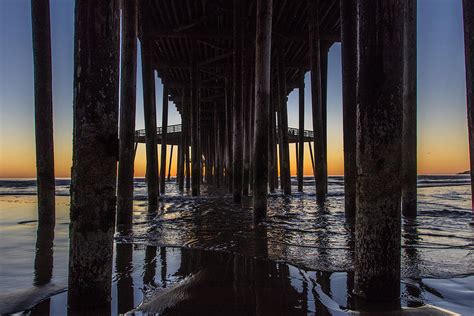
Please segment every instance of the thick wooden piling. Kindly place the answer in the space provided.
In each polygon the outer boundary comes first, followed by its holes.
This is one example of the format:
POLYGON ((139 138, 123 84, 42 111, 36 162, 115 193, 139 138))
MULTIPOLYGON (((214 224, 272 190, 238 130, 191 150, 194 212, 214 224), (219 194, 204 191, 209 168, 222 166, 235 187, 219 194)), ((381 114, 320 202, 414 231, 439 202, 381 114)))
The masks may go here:
POLYGON ((312 110, 313 126, 315 137, 314 143, 315 159, 315 176, 317 201, 319 204, 323 203, 326 197, 327 179, 325 170, 327 170, 325 158, 324 141, 319 138, 324 137, 324 128, 322 102, 321 73, 320 46, 319 21, 318 4, 318 0, 310 0, 308 8, 310 17, 308 22, 309 26, 309 39, 311 79, 312 110))
POLYGON ((403 118, 402 141, 402 214, 406 217, 416 217, 417 211, 417 25, 417 1, 415 0, 406 1, 406 21, 404 33, 404 60, 405 64, 404 69, 404 97, 403 118))
POLYGON ((201 165, 202 167, 201 159, 200 128, 199 105, 199 71, 196 63, 192 68, 191 75, 192 73, 191 80, 192 87, 191 92, 191 112, 192 110, 191 123, 192 128, 191 137, 191 146, 192 154, 191 152, 192 164, 192 195, 196 196, 200 195, 201 173, 201 165))
POLYGON ((168 117, 168 90, 166 85, 164 83, 163 87, 163 91, 162 114, 162 129, 161 140, 161 152, 160 175, 160 190, 162 194, 165 192, 166 169, 167 141, 168 117))
POLYGON ((298 180, 298 191, 301 192, 303 191, 303 180, 304 158, 304 85, 305 87, 304 80, 304 72, 305 71, 301 70, 298 89, 299 91, 299 136, 298 143, 299 141, 298 156, 298 174, 297 172, 298 180))
POLYGON ((55 189, 54 156, 53 121, 52 94, 52 77, 51 54, 50 19, 50 9, 49 0, 32 0, 31 4, 33 51, 34 73, 35 121, 36 166, 37 176, 38 216, 38 223, 41 224, 54 226, 55 222, 55 189))
POLYGON ((363 302, 383 302, 386 308, 399 308, 400 286, 401 204, 401 193, 402 123, 403 113, 403 33, 405 21, 405 1, 395 0, 377 1, 377 5, 367 1, 359 2, 357 14, 359 28, 358 32, 359 62, 357 96, 358 101, 357 134, 357 184, 355 236, 355 293, 363 302))
MULTIPOLYGON (((472 195, 474 195, 474 2, 467 0, 463 0, 463 4, 465 51, 466 75, 467 108, 469 144, 470 162, 471 188, 472 195)), ((474 199, 472 199, 473 218, 474 220, 474 199)))
POLYGON ((137 5, 135 0, 123 1, 122 14, 122 42, 121 65, 121 84, 119 138, 119 159, 117 189, 117 226, 122 228, 132 225, 134 172, 135 144, 135 127, 136 105, 136 81, 137 59, 137 5))
POLYGON ((341 20, 341 42, 342 76, 343 98, 343 137, 344 159, 344 172, 345 214, 347 218, 354 218, 356 209, 356 176, 357 172, 356 157, 356 123, 357 119, 356 115, 357 103, 356 97, 357 73, 357 38, 356 33, 357 29, 356 10, 356 2, 351 0, 340 0, 341 20))
POLYGON ((118 2, 113 0, 92 2, 85 0, 76 0, 75 14, 74 108, 73 161, 71 185, 70 236, 68 291, 68 305, 71 310, 84 309, 109 305, 111 298, 113 242, 116 200, 116 169, 118 154, 118 102, 119 80, 119 13, 118 2))
POLYGON ((257 0, 256 31, 255 77, 255 124, 253 150, 253 156, 254 166, 253 175, 254 189, 253 196, 254 218, 257 222, 266 216, 267 204, 268 163, 268 122, 270 103, 270 80, 271 46, 272 10, 273 0, 257 0))
POLYGON ((291 194, 291 185, 290 162, 289 148, 288 131, 288 121, 286 87, 286 75, 285 64, 283 60, 284 55, 277 54, 278 59, 277 64, 278 87, 279 97, 279 110, 278 114, 280 118, 279 123, 280 149, 280 155, 281 159, 280 164, 280 169, 281 187, 285 195, 286 194, 291 194))
POLYGON ((232 106, 233 126, 233 163, 232 167, 233 185, 233 201, 236 203, 240 203, 242 194, 243 178, 243 137, 242 106, 243 63, 243 44, 242 1, 238 0, 233 0, 233 45, 234 49, 233 62, 233 102, 232 106))
POLYGON ((155 95, 155 76, 153 68, 152 59, 153 54, 152 49, 151 40, 147 35, 146 31, 149 26, 147 22, 147 13, 144 9, 145 5, 140 5, 140 14, 141 28, 143 33, 141 40, 142 75, 143 89, 143 97, 146 147, 146 172, 148 191, 148 203, 149 211, 155 211, 157 206, 159 191, 159 178, 158 171, 157 148, 156 104, 155 95))

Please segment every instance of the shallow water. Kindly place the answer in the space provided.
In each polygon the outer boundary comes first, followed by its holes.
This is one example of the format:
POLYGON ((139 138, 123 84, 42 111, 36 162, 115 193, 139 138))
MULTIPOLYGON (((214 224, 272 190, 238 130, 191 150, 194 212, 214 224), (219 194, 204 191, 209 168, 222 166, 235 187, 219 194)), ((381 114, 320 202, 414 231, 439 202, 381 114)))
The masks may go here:
MULTIPOLYGON (((324 208, 316 207, 314 183, 310 178, 305 180, 305 193, 294 193, 290 198, 277 193, 270 196, 268 220, 254 228, 249 199, 244 199, 242 207, 234 205, 231 197, 225 191, 203 187, 203 196, 198 198, 180 194, 173 182, 168 183, 157 214, 148 214, 146 202, 146 187, 143 179, 136 179, 135 187, 134 224, 132 234, 125 236, 116 235, 113 290, 110 310, 100 311, 107 314, 124 313, 138 307, 145 312, 181 313, 185 312, 253 314, 261 312, 347 314, 354 308, 351 295, 353 262, 353 240, 352 227, 345 223, 343 207, 343 177, 330 177, 328 204, 324 208)), ((467 315, 474 310, 474 231, 468 224, 471 218, 469 176, 419 176, 419 217, 415 220, 404 220, 402 235, 402 306, 416 307, 429 304, 467 315)), ((0 312, 31 309, 38 301, 66 288, 67 282, 69 201, 69 180, 57 180, 57 220, 52 251, 52 236, 40 231, 37 243, 36 202, 34 180, 0 180, 0 312)), ((47 311, 58 316, 67 312, 67 296, 65 292, 55 295, 32 310, 32 314, 47 311)))

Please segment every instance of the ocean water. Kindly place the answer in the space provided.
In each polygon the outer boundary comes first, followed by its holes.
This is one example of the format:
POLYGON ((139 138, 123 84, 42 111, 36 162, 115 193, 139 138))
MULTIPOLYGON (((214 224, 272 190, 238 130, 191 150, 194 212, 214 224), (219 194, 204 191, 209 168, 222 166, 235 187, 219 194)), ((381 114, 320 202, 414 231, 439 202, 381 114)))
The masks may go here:
MULTIPOLYGON (((353 279, 353 228, 344 218, 343 177, 330 177, 328 201, 323 208, 316 205, 314 181, 309 176, 305 180, 304 193, 296 193, 296 179, 292 179, 294 195, 270 194, 267 220, 256 228, 252 222, 251 198, 244 198, 242 206, 232 203, 232 198, 225 190, 203 185, 201 197, 191 197, 189 192, 179 193, 175 181, 168 182, 157 213, 148 213, 146 198, 146 184, 143 179, 135 179, 134 223, 132 232, 125 236, 115 234, 112 301, 109 308, 95 314, 117 314, 132 311, 136 314, 158 313, 241 314, 275 313, 294 314, 348 314, 355 310, 352 293, 353 279)), ((418 180, 418 217, 414 220, 403 219, 401 305, 406 309, 435 307, 466 315, 474 315, 474 227, 469 225, 472 217, 471 208, 470 179, 468 175, 445 175, 441 176, 420 176, 418 180)), ((0 185, 0 313, 25 311, 32 314, 62 315, 67 313, 67 269, 68 263, 69 179, 57 179, 56 216, 57 220, 54 236, 37 231, 36 180, 2 179, 0 185)))

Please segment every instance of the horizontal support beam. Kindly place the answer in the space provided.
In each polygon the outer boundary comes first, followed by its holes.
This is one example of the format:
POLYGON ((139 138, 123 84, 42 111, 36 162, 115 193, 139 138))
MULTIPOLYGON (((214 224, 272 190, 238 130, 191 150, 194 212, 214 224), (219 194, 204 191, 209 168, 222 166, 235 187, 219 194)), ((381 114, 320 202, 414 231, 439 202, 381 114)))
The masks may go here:
MULTIPOLYGON (((224 30, 206 29, 200 28, 202 29, 195 29, 178 32, 174 30, 149 30, 150 37, 155 39, 164 38, 180 38, 202 40, 211 39, 228 40, 232 40, 232 30, 224 30)), ((306 31, 291 33, 286 33, 283 31, 272 31, 273 35, 287 41, 298 42, 304 42, 308 41, 309 33, 306 31)), ((340 34, 329 34, 321 33, 321 40, 324 40, 336 42, 340 42, 340 34)), ((205 43, 209 45, 213 43, 205 43)), ((227 49, 232 49, 229 46, 227 49)))

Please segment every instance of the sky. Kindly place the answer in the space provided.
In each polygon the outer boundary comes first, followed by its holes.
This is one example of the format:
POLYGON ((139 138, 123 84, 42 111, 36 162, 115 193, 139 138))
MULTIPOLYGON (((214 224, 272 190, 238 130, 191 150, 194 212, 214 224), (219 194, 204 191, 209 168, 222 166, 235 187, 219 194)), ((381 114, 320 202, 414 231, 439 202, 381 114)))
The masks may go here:
MULTIPOLYGON (((444 174, 461 172, 469 169, 465 81, 464 49, 461 0, 418 0, 418 174, 444 174)), ((0 0, 0 178, 35 178, 34 105, 33 67, 30 0, 0 0)), ((72 121, 74 0, 50 0, 51 12, 55 160, 56 177, 69 178, 72 162, 72 121)), ((330 175, 343 175, 342 94, 340 44, 336 43, 330 48, 328 70, 328 171, 330 175)), ((138 58, 136 129, 144 128, 141 73, 141 62, 138 58)), ((288 101, 288 118, 290 127, 298 127, 298 89, 290 94, 288 101)), ((310 77, 308 72, 305 78, 305 128, 312 131, 310 77)), ((145 169, 145 147, 142 143, 138 148, 135 165, 135 176, 143 176, 145 169)), ((159 78, 156 82, 157 96, 157 125, 161 126, 162 86, 159 78)), ((169 124, 180 124, 181 120, 173 103, 170 103, 169 124)), ((308 175, 312 174, 308 147, 306 146, 304 173, 308 175)), ((294 146, 290 146, 291 172, 296 175, 294 146)), ((176 153, 175 149, 171 174, 176 174, 176 153)))

